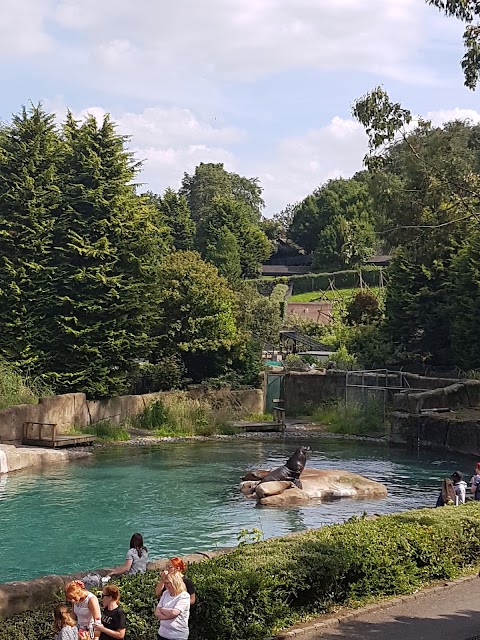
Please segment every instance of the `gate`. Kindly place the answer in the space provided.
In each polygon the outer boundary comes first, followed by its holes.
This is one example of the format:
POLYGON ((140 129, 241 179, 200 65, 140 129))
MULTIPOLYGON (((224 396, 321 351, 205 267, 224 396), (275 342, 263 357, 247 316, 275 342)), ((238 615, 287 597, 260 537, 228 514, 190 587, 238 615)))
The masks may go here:
POLYGON ((279 406, 283 406, 284 400, 284 373, 267 372, 266 377, 265 413, 273 413, 273 409, 279 406))

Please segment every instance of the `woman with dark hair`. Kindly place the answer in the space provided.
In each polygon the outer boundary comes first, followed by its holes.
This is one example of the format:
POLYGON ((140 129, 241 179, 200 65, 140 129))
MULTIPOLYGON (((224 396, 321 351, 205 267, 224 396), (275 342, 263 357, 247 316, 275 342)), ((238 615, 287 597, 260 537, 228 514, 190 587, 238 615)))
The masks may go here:
POLYGON ((118 587, 115 585, 105 585, 102 592, 102 601, 103 609, 101 618, 101 622, 95 623, 95 630, 100 632, 99 640, 110 640, 111 637, 117 640, 124 640, 126 631, 126 617, 124 612, 119 606, 119 600, 120 596, 118 587))
POLYGON ((148 549, 144 546, 142 534, 136 532, 131 538, 130 543, 130 547, 126 555, 126 559, 124 564, 111 570, 114 575, 120 575, 124 574, 128 575, 132 575, 140 573, 145 573, 148 561, 148 549))
POLYGON ((165 582, 164 578, 170 574, 177 573, 182 577, 186 590, 190 597, 190 604, 193 605, 196 600, 195 587, 193 582, 188 578, 183 575, 186 569, 186 565, 182 559, 177 557, 172 557, 167 563, 164 570, 161 573, 161 579, 156 586, 155 593, 157 597, 161 596, 165 589, 165 582))

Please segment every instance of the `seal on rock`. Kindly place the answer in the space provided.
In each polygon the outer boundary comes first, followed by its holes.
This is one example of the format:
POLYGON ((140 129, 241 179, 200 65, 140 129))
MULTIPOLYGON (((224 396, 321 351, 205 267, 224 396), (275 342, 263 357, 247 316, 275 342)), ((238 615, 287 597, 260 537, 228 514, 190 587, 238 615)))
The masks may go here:
POLYGON ((273 470, 260 480, 259 484, 275 481, 285 482, 291 482, 300 489, 302 489, 302 484, 299 478, 305 467, 307 459, 307 452, 310 451, 310 447, 302 446, 293 453, 284 465, 273 470))

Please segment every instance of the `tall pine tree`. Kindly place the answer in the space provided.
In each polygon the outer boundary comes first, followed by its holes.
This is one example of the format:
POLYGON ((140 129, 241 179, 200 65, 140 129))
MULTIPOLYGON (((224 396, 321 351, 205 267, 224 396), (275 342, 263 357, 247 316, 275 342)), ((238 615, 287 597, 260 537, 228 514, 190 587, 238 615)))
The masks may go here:
POLYGON ((69 113, 63 129, 66 149, 63 160, 64 207, 55 229, 53 262, 55 266, 55 313, 50 350, 49 370, 53 372, 58 389, 62 391, 84 391, 95 398, 125 392, 138 360, 148 355, 151 347, 149 331, 158 304, 155 298, 158 259, 164 251, 162 231, 154 224, 156 215, 150 204, 137 196, 132 182, 139 166, 125 149, 125 138, 117 134, 109 116, 99 125, 91 115, 80 126, 69 113))
POLYGON ((47 338, 51 323, 52 301, 51 279, 52 275, 51 254, 53 229, 60 205, 61 196, 57 165, 61 144, 52 116, 44 112, 41 105, 23 109, 13 117, 11 125, 3 129, 0 136, 0 356, 19 365, 23 371, 37 374, 43 371, 47 338))

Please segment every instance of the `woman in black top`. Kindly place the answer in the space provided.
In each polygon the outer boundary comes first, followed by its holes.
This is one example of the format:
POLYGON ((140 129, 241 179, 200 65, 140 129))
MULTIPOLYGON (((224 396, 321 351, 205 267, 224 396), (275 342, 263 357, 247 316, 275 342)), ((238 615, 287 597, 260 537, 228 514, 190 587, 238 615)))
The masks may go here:
POLYGON ((118 606, 119 600, 119 588, 115 585, 105 585, 102 594, 102 601, 103 609, 101 617, 101 624, 95 624, 95 630, 100 631, 100 635, 99 640, 109 640, 112 638, 119 640, 125 639, 126 625, 126 619, 125 614, 122 609, 118 606))
MULTIPOLYGON (((167 563, 164 571, 167 573, 179 572, 183 579, 186 589, 190 596, 190 604, 193 605, 196 600, 195 587, 193 582, 188 578, 184 576, 186 566, 182 559, 177 557, 175 557, 170 559, 167 563)), ((160 597, 165 588, 163 580, 162 578, 156 586, 155 593, 157 597, 160 597)))

